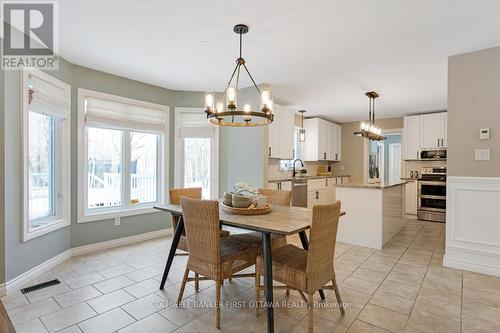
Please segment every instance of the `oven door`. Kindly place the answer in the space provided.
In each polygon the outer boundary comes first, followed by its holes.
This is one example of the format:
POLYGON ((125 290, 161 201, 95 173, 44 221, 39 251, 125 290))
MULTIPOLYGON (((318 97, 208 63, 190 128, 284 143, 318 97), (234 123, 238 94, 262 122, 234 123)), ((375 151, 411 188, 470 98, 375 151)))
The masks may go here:
POLYGON ((438 181, 419 181, 419 186, 418 191, 419 195, 425 196, 442 197, 446 198, 446 182, 438 181))
POLYGON ((418 190, 418 208, 419 210, 435 212, 446 212, 446 182, 434 181, 419 181, 418 190))

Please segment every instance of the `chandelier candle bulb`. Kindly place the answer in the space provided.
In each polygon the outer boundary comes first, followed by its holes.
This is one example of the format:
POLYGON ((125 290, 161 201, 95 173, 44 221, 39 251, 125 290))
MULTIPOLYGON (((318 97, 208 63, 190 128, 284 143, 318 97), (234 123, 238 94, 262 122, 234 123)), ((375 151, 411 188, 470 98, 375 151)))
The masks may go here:
MULTIPOLYGON (((243 107, 244 111, 249 113, 251 110, 251 105, 247 103, 243 105, 245 106, 243 107)), ((249 115, 244 115, 243 118, 244 121, 247 122, 251 121, 251 116, 249 115)))
POLYGON ((229 109, 236 109, 236 89, 233 87, 228 87, 226 91, 226 93, 227 105, 229 109))
POLYGON ((205 96, 205 109, 211 111, 214 109, 214 95, 211 93, 207 93, 205 96))

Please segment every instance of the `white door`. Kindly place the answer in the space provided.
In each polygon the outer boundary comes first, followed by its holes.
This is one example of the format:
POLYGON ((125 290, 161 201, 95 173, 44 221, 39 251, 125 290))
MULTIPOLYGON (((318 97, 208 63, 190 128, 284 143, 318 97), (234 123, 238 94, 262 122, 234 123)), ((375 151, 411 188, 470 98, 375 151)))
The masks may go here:
POLYGON ((274 111, 274 119, 272 123, 268 127, 268 156, 272 158, 280 158, 280 134, 279 136, 280 129, 281 113, 279 109, 274 111))
POLYGON ((202 187, 202 197, 205 199, 214 199, 218 197, 218 136, 217 127, 210 125, 206 120, 206 116, 202 113, 193 112, 189 111, 176 112, 175 169, 175 186, 181 188, 198 187, 202 187))
POLYGON ((392 183, 399 182, 401 177, 401 143, 391 143, 393 144, 389 144, 389 181, 392 183))

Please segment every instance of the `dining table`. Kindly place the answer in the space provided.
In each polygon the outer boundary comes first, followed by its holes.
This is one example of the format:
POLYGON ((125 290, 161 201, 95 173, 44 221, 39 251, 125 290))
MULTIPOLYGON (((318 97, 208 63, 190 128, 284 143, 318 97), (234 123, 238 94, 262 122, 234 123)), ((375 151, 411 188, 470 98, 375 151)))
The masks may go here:
MULTIPOLYGON (((302 246, 306 251, 309 245, 306 231, 311 227, 312 215, 312 209, 301 207, 273 205, 271 211, 265 214, 257 215, 245 215, 231 214, 220 208, 219 211, 219 218, 221 225, 225 225, 262 233, 262 251, 264 271, 264 292, 266 301, 267 315, 267 324, 268 332, 274 332, 273 280, 272 276, 272 257, 271 234, 275 234, 287 236, 293 235, 298 233, 301 241, 302 246)), ((184 223, 182 215, 182 208, 180 204, 170 204, 166 205, 154 206, 155 209, 168 212, 174 216, 179 217, 176 229, 174 233, 165 268, 160 285, 160 289, 164 288, 173 260, 175 256, 180 238, 184 230, 184 223)), ((320 290, 320 295, 322 299, 326 299, 324 293, 320 290)), ((345 215, 345 212, 341 212, 340 216, 345 215)))

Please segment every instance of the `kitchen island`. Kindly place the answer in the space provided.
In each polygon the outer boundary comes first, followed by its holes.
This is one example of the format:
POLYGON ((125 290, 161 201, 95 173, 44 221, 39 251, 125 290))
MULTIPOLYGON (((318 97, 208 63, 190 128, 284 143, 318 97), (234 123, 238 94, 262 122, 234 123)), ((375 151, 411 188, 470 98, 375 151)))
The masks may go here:
POLYGON ((341 242, 363 246, 376 249, 380 249, 405 225, 404 206, 404 193, 406 181, 399 181, 401 182, 372 184, 356 182, 336 185, 336 199, 342 202, 341 210, 348 212, 339 225, 337 240, 341 242))

